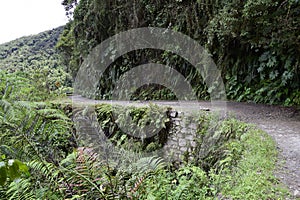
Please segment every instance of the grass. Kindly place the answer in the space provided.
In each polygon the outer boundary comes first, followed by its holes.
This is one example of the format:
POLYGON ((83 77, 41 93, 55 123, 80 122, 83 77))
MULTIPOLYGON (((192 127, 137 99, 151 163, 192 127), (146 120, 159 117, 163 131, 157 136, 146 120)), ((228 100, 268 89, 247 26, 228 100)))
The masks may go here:
POLYGON ((243 145, 245 150, 243 154, 243 157, 235 168, 231 170, 225 170, 223 175, 215 177, 216 179, 222 186, 222 195, 235 199, 285 199, 289 194, 287 188, 276 179, 273 174, 276 166, 277 152, 274 140, 264 132, 255 128, 251 127, 249 131, 241 138, 241 142, 243 145))

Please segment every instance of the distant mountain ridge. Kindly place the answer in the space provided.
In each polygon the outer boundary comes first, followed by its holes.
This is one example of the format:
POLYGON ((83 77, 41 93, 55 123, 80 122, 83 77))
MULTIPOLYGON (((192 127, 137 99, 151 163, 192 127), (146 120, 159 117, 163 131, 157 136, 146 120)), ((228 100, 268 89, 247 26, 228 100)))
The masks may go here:
POLYGON ((0 69, 10 70, 14 71, 19 70, 23 71, 29 68, 34 69, 45 67, 54 68, 61 66, 60 55, 55 47, 59 39, 60 35, 64 29, 64 25, 59 27, 34 35, 22 37, 17 39, 0 45, 0 69))

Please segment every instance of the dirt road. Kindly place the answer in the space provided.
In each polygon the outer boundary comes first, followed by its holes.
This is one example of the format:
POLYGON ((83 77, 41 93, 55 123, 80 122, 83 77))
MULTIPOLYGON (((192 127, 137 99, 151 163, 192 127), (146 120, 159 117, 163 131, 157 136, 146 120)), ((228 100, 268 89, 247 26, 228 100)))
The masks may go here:
MULTIPOLYGON (((289 108, 281 106, 273 106, 250 103, 230 102, 226 102, 227 113, 235 116, 239 119, 256 125, 273 137, 277 144, 280 153, 279 157, 278 168, 275 173, 275 174, 282 182, 288 186, 292 194, 296 198, 300 198, 300 111, 293 108, 289 108)), ((80 96, 73 96, 72 99, 74 103, 92 104, 97 103, 111 103, 111 101, 97 101, 84 98, 80 96)), ((177 108, 194 110, 194 104, 182 106, 177 102, 172 102, 158 101, 157 104, 177 108)), ((211 102, 199 102, 197 109, 213 109, 211 102)), ((118 101, 114 103, 127 105, 127 102, 118 101)), ((147 102, 134 103, 138 106, 147 104, 147 102)))

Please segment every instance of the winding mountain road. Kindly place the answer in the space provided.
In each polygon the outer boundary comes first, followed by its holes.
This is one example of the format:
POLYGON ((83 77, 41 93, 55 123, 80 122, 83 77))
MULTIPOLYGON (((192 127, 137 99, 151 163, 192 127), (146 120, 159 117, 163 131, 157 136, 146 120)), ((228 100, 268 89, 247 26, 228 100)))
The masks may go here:
MULTIPOLYGON (((279 158, 278 166, 275 174, 284 184, 288 186, 294 198, 300 198, 300 111, 294 108, 279 106, 274 106, 250 103, 232 102, 226 102, 227 113, 234 116, 243 121, 254 124, 258 127, 266 132, 273 137, 277 144, 280 153, 279 158)), ((128 105, 128 102, 122 101, 108 101, 92 100, 76 95, 71 97, 73 102, 77 104, 84 104, 115 103, 124 105, 128 105)), ((195 110, 195 104, 181 106, 178 102, 172 101, 153 101, 151 102, 160 105, 173 107, 174 109, 195 110)), ((209 109, 213 110, 214 108, 210 102, 203 102, 199 101, 196 109, 209 109)), ((136 102, 132 105, 141 106, 147 105, 147 102, 136 102)))

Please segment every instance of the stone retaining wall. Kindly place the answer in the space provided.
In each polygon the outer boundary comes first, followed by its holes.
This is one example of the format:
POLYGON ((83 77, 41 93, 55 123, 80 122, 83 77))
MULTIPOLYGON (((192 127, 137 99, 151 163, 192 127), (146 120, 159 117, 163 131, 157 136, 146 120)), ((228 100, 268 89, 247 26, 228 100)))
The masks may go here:
POLYGON ((197 146, 195 141, 197 128, 196 124, 188 120, 188 116, 187 118, 183 112, 177 114, 176 117, 171 117, 173 124, 167 143, 165 144, 163 148, 164 156, 167 160, 181 160, 183 159, 183 155, 188 153, 189 157, 191 157, 191 153, 193 149, 197 146))
MULTIPOLYGON (((172 111, 170 115, 170 119, 172 120, 172 126, 167 141, 164 145, 160 151, 159 156, 163 156, 167 161, 183 160, 184 155, 192 156, 191 153, 193 149, 196 145, 195 141, 197 128, 196 124, 189 120, 194 117, 188 115, 181 112, 172 111)), ((102 152, 106 152, 111 155, 114 150, 113 144, 111 144, 108 140, 100 127, 95 114, 92 107, 89 112, 88 110, 84 116, 82 113, 82 109, 78 109, 77 112, 73 112, 73 120, 75 121, 77 133, 81 140, 85 141, 87 147, 92 147, 97 149, 102 152)))

